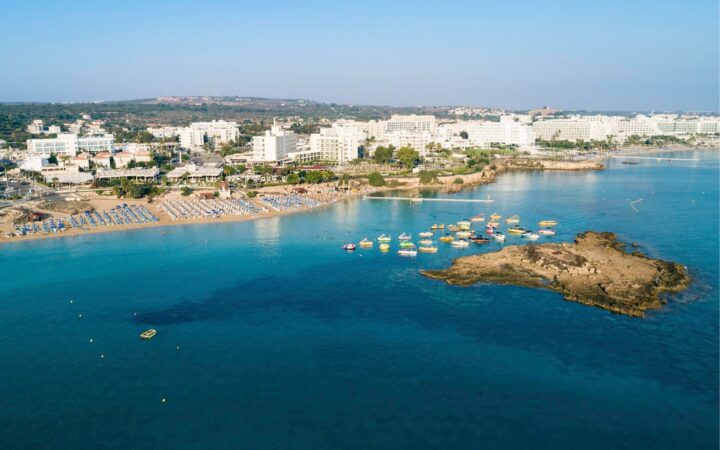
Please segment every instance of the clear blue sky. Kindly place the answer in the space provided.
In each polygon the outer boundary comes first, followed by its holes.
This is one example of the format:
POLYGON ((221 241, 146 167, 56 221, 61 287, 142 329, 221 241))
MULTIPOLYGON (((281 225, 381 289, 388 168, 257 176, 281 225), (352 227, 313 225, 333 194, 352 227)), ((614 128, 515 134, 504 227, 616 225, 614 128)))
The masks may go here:
POLYGON ((0 7, 4 45, 0 46, 0 101, 80 101, 130 99, 172 95, 233 95, 314 99, 327 102, 394 105, 430 105, 467 104, 519 108, 547 105, 568 109, 640 110, 718 110, 719 82, 718 0, 655 1, 617 0, 593 1, 518 0, 470 1, 358 1, 351 5, 338 1, 267 2, 213 1, 6 1, 0 7))

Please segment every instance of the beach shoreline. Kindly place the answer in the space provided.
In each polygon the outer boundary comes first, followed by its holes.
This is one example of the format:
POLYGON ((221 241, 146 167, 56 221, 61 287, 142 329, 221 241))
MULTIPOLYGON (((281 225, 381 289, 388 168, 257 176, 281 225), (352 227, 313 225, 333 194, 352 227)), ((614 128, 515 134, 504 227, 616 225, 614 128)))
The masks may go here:
MULTIPOLYGON (((481 171, 470 174, 445 176, 439 177, 438 183, 428 184, 421 184, 418 177, 407 178, 387 177, 387 181, 397 181, 396 185, 378 187, 364 186, 361 191, 342 194, 317 206, 278 210, 266 207, 264 212, 251 215, 225 215, 218 217, 206 217, 195 219, 181 219, 173 220, 159 208, 162 198, 157 198, 150 202, 144 198, 139 200, 106 198, 95 198, 88 200, 95 210, 108 210, 118 205, 124 204, 145 206, 159 219, 158 221, 135 224, 112 225, 82 229, 71 227, 62 232, 29 234, 24 236, 5 237, 6 233, 15 231, 12 222, 0 222, 0 244, 5 244, 59 238, 73 238, 84 235, 141 230, 156 228, 189 225, 201 225, 217 223, 235 223, 279 217, 295 214, 312 212, 333 205, 338 202, 390 191, 418 191, 422 189, 432 189, 443 190, 448 193, 456 193, 464 189, 494 183, 500 175, 516 170, 571 171, 598 170, 605 169, 601 162, 608 156, 602 156, 591 160, 570 162, 546 160, 525 161, 521 160, 495 160, 481 171), (463 184, 454 183, 457 178, 462 178, 463 184)), ((269 193, 275 190, 284 190, 288 187, 264 189, 269 193)), ((64 217, 68 215, 47 211, 55 217, 64 217)), ((690 151, 691 149, 680 150, 675 149, 671 151, 690 151)))

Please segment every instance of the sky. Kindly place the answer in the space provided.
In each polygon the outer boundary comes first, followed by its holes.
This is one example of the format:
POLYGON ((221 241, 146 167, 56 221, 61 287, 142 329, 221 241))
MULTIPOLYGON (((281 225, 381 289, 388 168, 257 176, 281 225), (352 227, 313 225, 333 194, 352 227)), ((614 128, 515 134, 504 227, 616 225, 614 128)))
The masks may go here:
POLYGON ((123 100, 164 96, 225 95, 304 99, 349 104, 407 106, 426 105, 471 105, 523 110, 545 105, 562 109, 620 111, 718 111, 720 91, 719 0, 615 0, 593 1, 538 0, 412 1, 397 0, 270 2, 156 0, 152 1, 0 0, 4 45, 0 46, 0 101, 70 101, 123 100))

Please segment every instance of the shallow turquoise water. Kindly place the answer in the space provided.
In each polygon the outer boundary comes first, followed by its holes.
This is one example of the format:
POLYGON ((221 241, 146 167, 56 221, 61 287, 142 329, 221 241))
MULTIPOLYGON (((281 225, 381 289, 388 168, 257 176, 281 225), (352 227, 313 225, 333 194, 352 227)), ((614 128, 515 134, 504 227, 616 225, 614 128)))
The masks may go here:
POLYGON ((528 172, 503 175, 497 182, 456 196, 497 199, 494 205, 351 200, 311 213, 246 223, 175 227, 12 244, 0 247, 0 331, 0 448, 275 448, 716 448, 718 432, 718 152, 684 152, 677 155, 702 157, 702 162, 644 162, 624 166, 614 159, 606 171, 568 173, 528 172), (445 267, 458 255, 497 249, 497 243, 460 250, 441 245, 441 252, 411 260, 373 250, 343 253, 342 243, 385 233, 417 232, 435 222, 449 223, 480 212, 506 215, 517 214, 531 227, 542 217, 560 220, 558 240, 568 240, 585 229, 616 231, 624 241, 637 241, 645 254, 687 264, 696 281, 686 293, 670 296, 667 307, 642 319, 628 318, 562 300, 558 294, 509 286, 479 285, 464 289, 421 278, 417 269, 445 267), (152 342, 138 342, 137 333, 153 326, 159 334, 152 342), (628 203, 641 198, 635 213, 628 203))

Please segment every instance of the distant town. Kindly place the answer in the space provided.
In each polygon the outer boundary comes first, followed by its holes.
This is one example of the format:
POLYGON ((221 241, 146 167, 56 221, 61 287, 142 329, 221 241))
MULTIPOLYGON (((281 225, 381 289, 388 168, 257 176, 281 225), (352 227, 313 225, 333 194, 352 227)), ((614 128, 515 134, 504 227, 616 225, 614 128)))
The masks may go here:
MULTIPOLYGON (((178 124, 177 116, 165 123, 143 123, 142 111, 100 118, 83 111, 68 120, 58 120, 58 114, 18 120, 18 114, 0 113, 4 128, 0 128, 0 203, 7 238, 44 231, 27 223, 53 217, 50 199, 67 203, 73 200, 91 202, 68 212, 67 217, 100 208, 91 201, 106 199, 162 199, 158 211, 146 210, 149 218, 165 213, 172 220, 226 216, 231 210, 241 215, 316 206, 352 193, 367 192, 368 187, 403 186, 403 178, 420 178, 419 184, 430 184, 442 177, 464 176, 481 171, 496 158, 507 158, 581 161, 622 148, 649 148, 683 146, 717 146, 720 136, 720 117, 706 114, 596 114, 558 111, 547 107, 523 112, 467 107, 434 108, 431 115, 423 111, 371 111, 385 118, 361 119, 352 116, 367 113, 349 106, 325 108, 313 105, 314 111, 333 111, 333 117, 279 114, 270 118, 267 114, 279 111, 269 108, 263 115, 232 120, 238 111, 228 110, 226 119, 219 108, 212 119, 178 124), (225 201, 208 207, 187 202, 195 200, 225 201), (45 199, 45 209, 37 202, 45 199)), ((204 103, 182 98, 163 98, 151 104, 172 111, 179 104, 192 104, 191 112, 202 111, 204 103)), ((51 232, 64 231, 65 224, 60 217, 45 227, 51 232)), ((104 220, 99 212, 95 224, 122 225, 124 220, 104 220)), ((92 221, 75 219, 72 227, 92 226, 92 221)), ((233 106, 238 104, 214 101, 213 105, 233 106)), ((302 104, 295 103, 291 113, 302 109, 302 104)))

